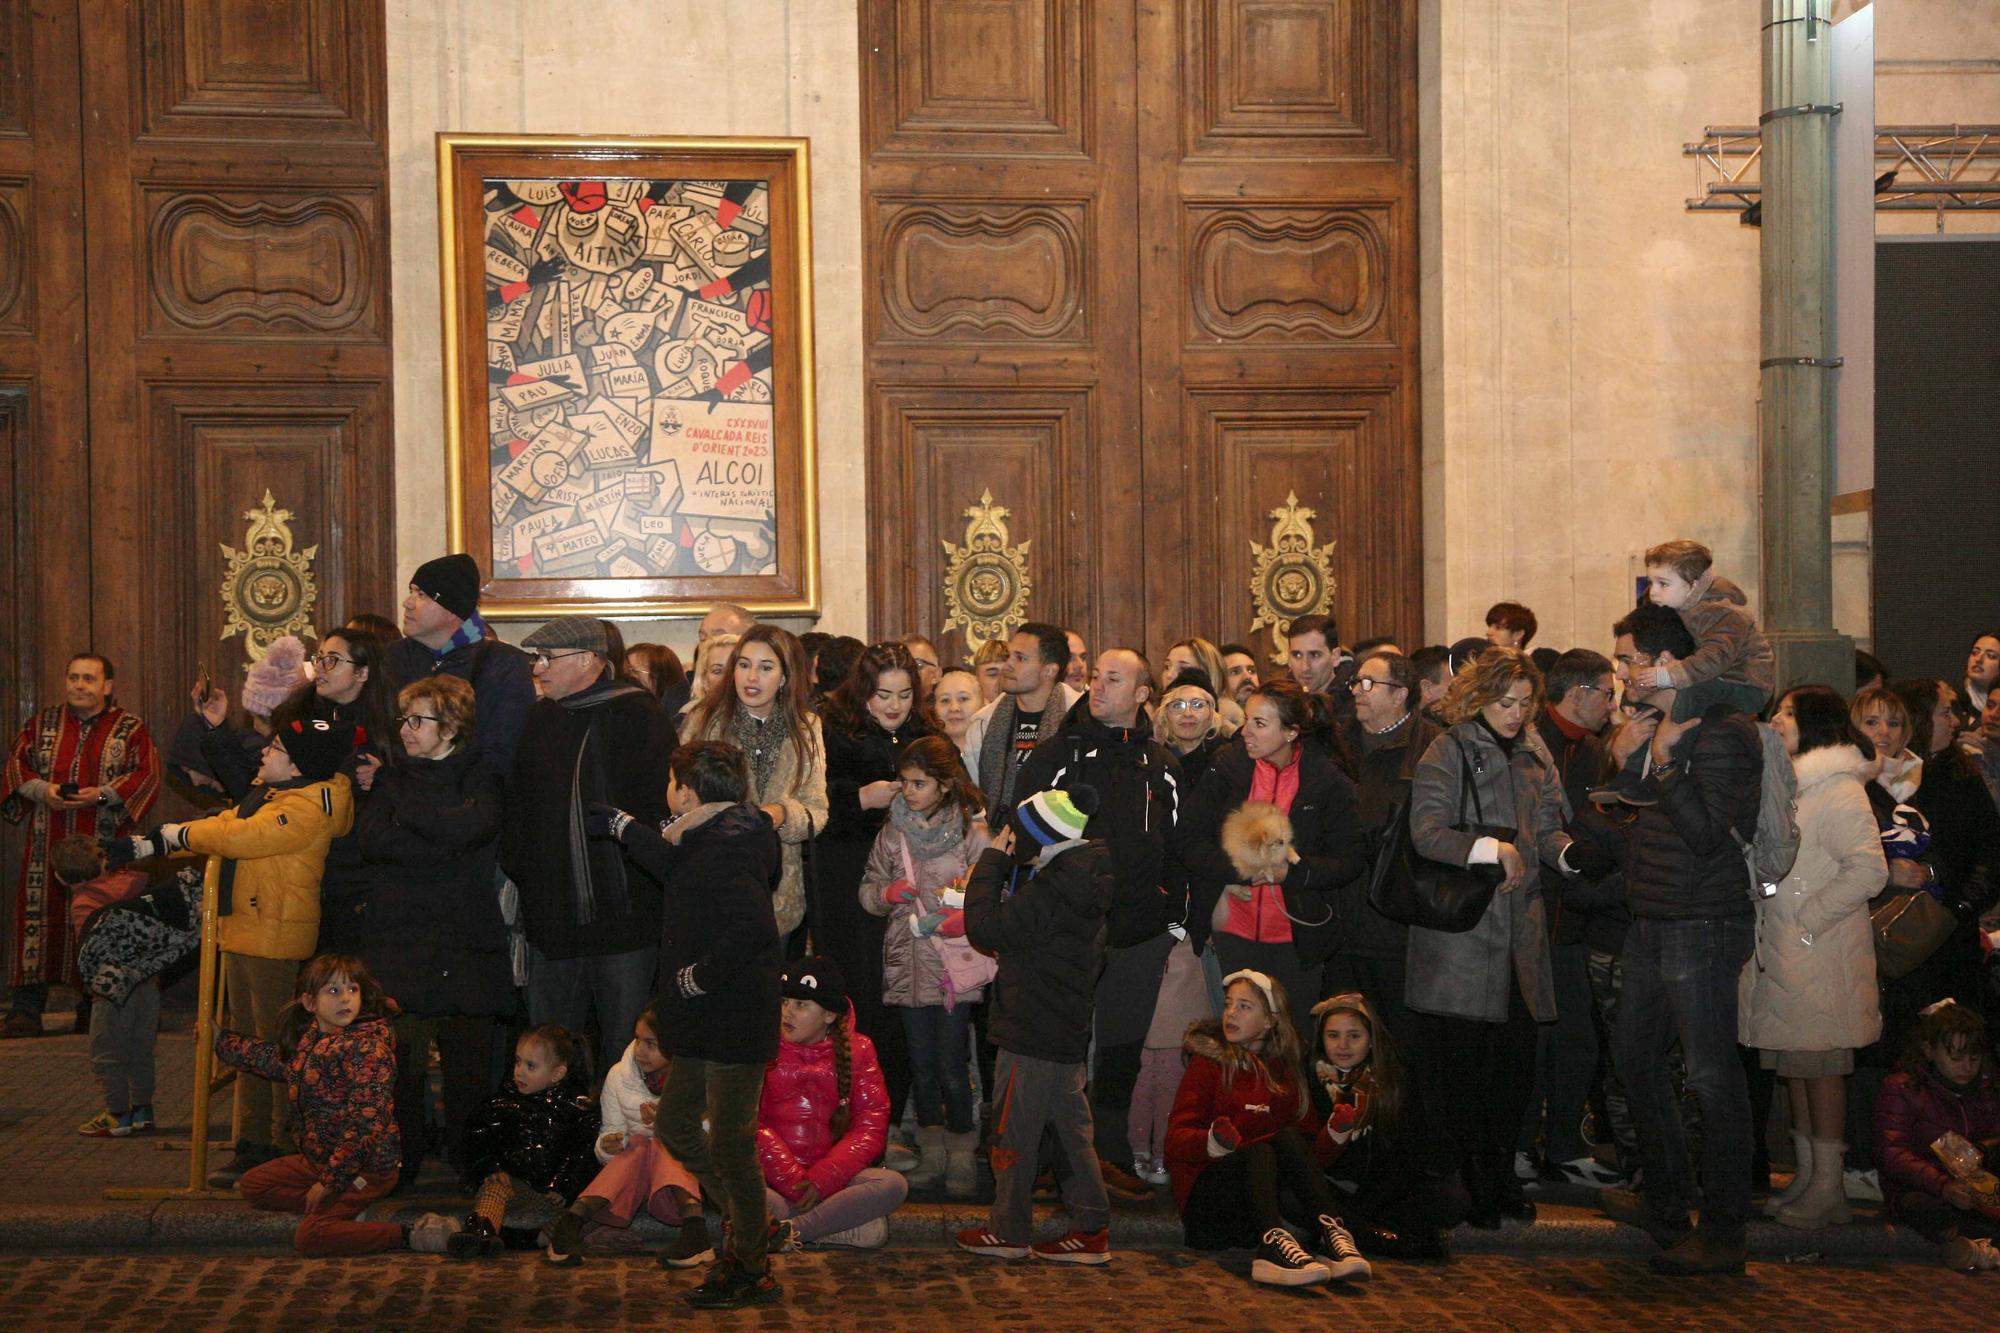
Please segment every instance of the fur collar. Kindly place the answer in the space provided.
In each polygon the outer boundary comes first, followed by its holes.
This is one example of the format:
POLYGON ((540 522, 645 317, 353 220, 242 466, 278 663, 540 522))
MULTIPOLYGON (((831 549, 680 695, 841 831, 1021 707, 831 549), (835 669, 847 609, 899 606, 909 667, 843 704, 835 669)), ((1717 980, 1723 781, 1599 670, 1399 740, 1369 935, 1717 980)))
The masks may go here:
POLYGON ((1852 745, 1823 746, 1793 758, 1799 788, 1801 792, 1843 776, 1865 781, 1873 761, 1863 759, 1858 749, 1852 745))
POLYGON ((1208 1019, 1191 1024, 1184 1037, 1183 1046, 1185 1052, 1191 1055, 1205 1057, 1220 1064, 1226 1040, 1223 1035, 1220 1020, 1208 1019))

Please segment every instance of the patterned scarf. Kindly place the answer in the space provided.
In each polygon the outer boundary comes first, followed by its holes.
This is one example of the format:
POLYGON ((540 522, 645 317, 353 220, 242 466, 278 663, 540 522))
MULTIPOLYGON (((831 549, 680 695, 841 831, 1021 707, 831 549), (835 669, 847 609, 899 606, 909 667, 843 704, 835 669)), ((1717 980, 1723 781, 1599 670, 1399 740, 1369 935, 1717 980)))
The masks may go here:
POLYGON ((912 859, 931 859, 944 855, 963 842, 966 832, 965 823, 956 809, 945 809, 922 815, 910 810, 902 794, 897 793, 889 808, 889 821, 907 843, 912 859))
POLYGON ((760 799, 769 794, 767 789, 775 772, 780 752, 786 737, 786 729, 775 711, 770 718, 760 721, 740 706, 735 710, 732 728, 734 740, 749 758, 753 779, 753 786, 760 799))

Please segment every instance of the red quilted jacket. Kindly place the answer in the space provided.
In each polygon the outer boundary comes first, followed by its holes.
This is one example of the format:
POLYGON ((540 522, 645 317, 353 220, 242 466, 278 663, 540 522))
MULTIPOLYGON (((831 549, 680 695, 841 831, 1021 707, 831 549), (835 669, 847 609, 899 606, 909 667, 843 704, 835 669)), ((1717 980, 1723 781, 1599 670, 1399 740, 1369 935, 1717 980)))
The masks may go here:
POLYGON ((794 1203, 811 1183, 823 1200, 848 1184, 858 1172, 879 1160, 885 1150, 889 1103, 886 1086, 872 1040, 853 1029, 854 1014, 850 1003, 847 1023, 851 1034, 850 1117, 847 1133, 836 1142, 831 1135, 831 1120, 839 1100, 832 1037, 804 1046, 780 1039, 777 1056, 767 1067, 759 1109, 757 1138, 760 1161, 767 1185, 794 1203))
POLYGON ((1190 1029, 1183 1043, 1189 1059, 1172 1109, 1166 1143, 1167 1166, 1176 1203, 1183 1212, 1195 1181, 1216 1160, 1208 1155, 1207 1142, 1213 1121, 1226 1116, 1236 1126, 1245 1145, 1272 1139, 1287 1125, 1297 1128, 1310 1145, 1318 1129, 1318 1117, 1308 1101, 1303 1116, 1296 1075, 1273 1090, 1251 1071, 1240 1072, 1231 1080, 1218 1058, 1221 1048, 1220 1024, 1211 1019, 1190 1029))
POLYGON ((224 1063, 285 1085, 301 1125, 298 1146, 321 1180, 336 1192, 344 1192, 360 1178, 374 1182, 399 1170, 400 1139, 392 1101, 396 1069, 394 1034, 386 1019, 363 1018, 337 1033, 322 1033, 315 1024, 307 1027, 288 1063, 276 1044, 228 1031, 219 1033, 215 1052, 224 1063))
POLYGON ((1962 1095, 1945 1086, 1927 1070, 1896 1072, 1885 1081, 1877 1104, 1874 1155, 1886 1193, 1893 1203, 1898 1192, 1919 1191, 1940 1196, 1952 1177, 1930 1150, 1930 1145, 1949 1130, 1977 1145, 2000 1134, 2000 1087, 1991 1073, 1984 1073, 1972 1092, 1962 1095))

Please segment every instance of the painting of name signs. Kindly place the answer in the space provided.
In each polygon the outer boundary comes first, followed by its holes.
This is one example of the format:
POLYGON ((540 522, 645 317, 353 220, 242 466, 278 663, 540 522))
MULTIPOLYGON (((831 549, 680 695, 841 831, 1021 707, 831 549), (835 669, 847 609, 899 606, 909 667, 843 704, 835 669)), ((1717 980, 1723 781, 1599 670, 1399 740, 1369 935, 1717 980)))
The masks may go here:
POLYGON ((612 616, 696 615, 724 600, 772 614, 819 611, 807 157, 804 139, 562 139, 440 134, 450 548, 472 554, 485 576, 480 609, 491 618, 539 618, 575 612, 612 616))

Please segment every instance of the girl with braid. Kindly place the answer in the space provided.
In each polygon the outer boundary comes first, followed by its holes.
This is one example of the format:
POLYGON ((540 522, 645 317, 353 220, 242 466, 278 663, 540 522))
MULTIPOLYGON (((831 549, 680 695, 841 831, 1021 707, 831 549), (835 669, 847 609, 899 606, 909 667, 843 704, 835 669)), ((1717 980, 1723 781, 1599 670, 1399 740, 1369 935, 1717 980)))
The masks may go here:
POLYGON ((805 1244, 865 1249, 882 1247, 888 1236, 887 1216, 904 1200, 908 1188, 902 1174, 872 1166, 885 1147, 889 1101, 872 1042, 854 1029, 854 1011, 838 969, 829 959, 809 958, 791 964, 783 975, 779 1051, 766 1072, 759 1108, 757 1140, 771 1218, 777 1219, 772 1248, 789 1250, 805 1244))

